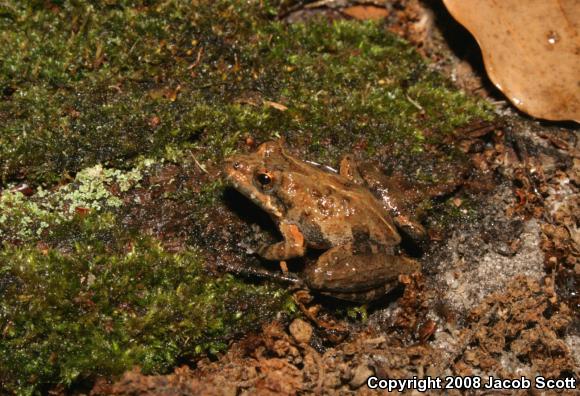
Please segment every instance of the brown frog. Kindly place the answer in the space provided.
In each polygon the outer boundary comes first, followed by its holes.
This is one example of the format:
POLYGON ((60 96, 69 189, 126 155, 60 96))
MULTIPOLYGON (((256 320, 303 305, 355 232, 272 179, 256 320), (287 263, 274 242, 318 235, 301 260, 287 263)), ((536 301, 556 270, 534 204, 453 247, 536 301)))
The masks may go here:
POLYGON ((277 224, 284 241, 258 248, 257 254, 268 260, 285 260, 304 256, 307 248, 325 250, 315 263, 306 267, 302 278, 308 288, 334 297, 352 301, 370 301, 383 295, 397 286, 399 275, 420 271, 419 263, 398 253, 398 246, 401 241, 397 226, 409 229, 418 234, 424 234, 423 228, 406 217, 397 213, 392 217, 370 191, 362 185, 363 181, 357 173, 355 164, 350 157, 344 157, 338 174, 300 160, 286 153, 280 142, 266 142, 260 146, 254 154, 233 156, 225 161, 224 171, 226 178, 233 187, 268 213, 277 224))

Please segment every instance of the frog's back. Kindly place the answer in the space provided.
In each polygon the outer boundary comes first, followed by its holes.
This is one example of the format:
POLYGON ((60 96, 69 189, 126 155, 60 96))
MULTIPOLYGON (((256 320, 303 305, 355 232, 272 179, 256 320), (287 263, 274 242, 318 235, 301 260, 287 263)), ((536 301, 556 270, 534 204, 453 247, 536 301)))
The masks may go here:
POLYGON ((334 246, 365 238, 377 244, 393 246, 400 242, 400 238, 389 215, 370 191, 349 181, 340 175, 327 172, 306 164, 307 167, 285 173, 279 196, 288 209, 287 219, 299 225, 307 240, 314 246, 323 247, 334 246))

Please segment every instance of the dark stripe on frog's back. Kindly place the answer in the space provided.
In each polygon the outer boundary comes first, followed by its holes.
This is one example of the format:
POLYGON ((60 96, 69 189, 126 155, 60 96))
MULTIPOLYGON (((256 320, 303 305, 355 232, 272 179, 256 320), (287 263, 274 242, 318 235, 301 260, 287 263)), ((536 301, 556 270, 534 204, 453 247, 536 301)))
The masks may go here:
POLYGON ((288 154, 283 149, 282 153, 283 157, 298 171, 304 175, 309 177, 314 173, 318 172, 326 175, 330 177, 336 185, 342 187, 346 189, 350 189, 354 185, 351 181, 336 173, 321 167, 318 167, 303 161, 292 156, 288 154))

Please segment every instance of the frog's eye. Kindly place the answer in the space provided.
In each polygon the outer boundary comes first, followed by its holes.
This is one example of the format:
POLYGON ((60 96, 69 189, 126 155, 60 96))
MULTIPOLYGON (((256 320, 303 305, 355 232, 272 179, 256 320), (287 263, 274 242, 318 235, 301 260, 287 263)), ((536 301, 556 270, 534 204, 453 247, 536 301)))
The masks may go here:
POLYGON ((256 177, 257 181, 263 186, 266 186, 272 183, 272 178, 270 174, 266 173, 258 173, 256 177))

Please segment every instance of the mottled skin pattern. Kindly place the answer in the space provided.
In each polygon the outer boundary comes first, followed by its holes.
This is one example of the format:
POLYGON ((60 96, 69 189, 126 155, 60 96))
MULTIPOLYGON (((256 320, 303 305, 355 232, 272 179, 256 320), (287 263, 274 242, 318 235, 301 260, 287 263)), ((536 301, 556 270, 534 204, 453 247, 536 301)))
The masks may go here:
POLYGON ((396 286, 399 274, 409 274, 420 270, 419 263, 396 253, 401 239, 394 221, 378 200, 362 184, 351 160, 347 157, 342 161, 340 174, 333 173, 290 156, 278 142, 268 142, 261 145, 254 154, 234 156, 225 161, 224 174, 231 185, 267 212, 277 224, 283 237, 283 241, 260 248, 257 253, 267 260, 285 260, 303 256, 308 248, 325 250, 314 265, 307 267, 304 274, 304 281, 310 289, 339 298, 355 301, 368 301, 378 298, 396 286))

